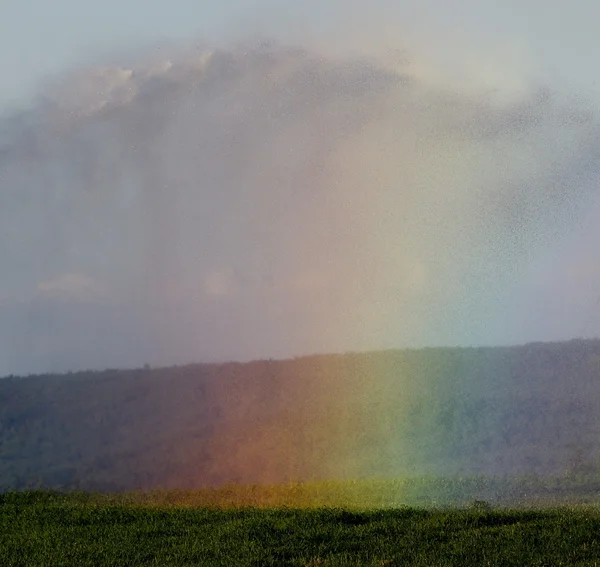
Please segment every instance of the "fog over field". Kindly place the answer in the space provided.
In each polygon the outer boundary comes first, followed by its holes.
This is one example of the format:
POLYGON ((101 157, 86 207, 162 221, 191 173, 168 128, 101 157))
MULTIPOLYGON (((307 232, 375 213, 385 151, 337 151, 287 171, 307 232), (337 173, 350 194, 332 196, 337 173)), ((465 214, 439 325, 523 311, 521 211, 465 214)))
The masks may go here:
POLYGON ((495 345, 596 335, 600 330, 600 273, 595 244, 599 236, 600 121, 594 101, 538 82, 512 67, 491 62, 471 68, 446 67, 415 50, 334 50, 322 45, 251 40, 173 45, 158 50, 119 52, 106 63, 51 77, 29 107, 4 112, 0 121, 0 374, 294 356, 300 354, 432 345, 495 345))

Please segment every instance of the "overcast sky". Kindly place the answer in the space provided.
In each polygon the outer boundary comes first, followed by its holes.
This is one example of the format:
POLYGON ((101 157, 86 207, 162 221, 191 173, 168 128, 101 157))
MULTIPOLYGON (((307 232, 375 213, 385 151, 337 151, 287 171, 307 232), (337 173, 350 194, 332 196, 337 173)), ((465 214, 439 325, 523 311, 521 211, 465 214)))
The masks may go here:
POLYGON ((600 236, 600 96, 595 65, 600 43, 594 27, 600 9, 584 2, 410 2, 252 2, 63 2, 3 2, 0 6, 0 248, 0 374, 295 355, 315 352, 430 345, 510 344, 535 340, 557 340, 600 334, 600 271, 596 246, 600 236))

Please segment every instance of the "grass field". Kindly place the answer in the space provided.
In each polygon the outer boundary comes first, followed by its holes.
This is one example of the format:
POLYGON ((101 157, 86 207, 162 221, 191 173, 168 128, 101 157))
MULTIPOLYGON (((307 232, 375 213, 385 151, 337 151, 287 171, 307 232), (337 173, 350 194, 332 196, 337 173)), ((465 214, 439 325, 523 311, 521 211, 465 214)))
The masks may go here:
MULTIPOLYGON (((491 509, 485 502, 476 502, 464 509, 433 509, 398 507, 362 509, 350 506, 344 509, 327 507, 268 507, 245 506, 234 499, 242 494, 242 488, 229 487, 216 491, 135 493, 116 495, 30 491, 0 495, 0 563, 3 567, 66 566, 243 566, 357 566, 449 566, 600 565, 600 508, 592 506, 566 507, 554 509, 491 509)), ((280 489, 279 498, 287 492, 288 498, 310 489, 299 485, 280 489)), ((257 499, 261 488, 246 489, 246 502, 257 499)), ((329 482, 330 495, 336 493, 329 482)), ((320 487, 323 496, 326 492, 325 485, 320 487)))

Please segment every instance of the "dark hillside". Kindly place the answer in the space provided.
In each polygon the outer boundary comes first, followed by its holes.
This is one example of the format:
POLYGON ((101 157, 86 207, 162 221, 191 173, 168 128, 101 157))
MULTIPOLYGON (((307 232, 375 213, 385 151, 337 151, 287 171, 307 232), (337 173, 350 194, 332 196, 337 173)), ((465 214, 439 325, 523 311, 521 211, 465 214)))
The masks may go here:
POLYGON ((233 482, 264 483, 333 478, 387 477, 400 475, 489 473, 494 474, 596 472, 600 463, 600 341, 576 341, 505 348, 431 349, 307 357, 282 361, 193 365, 160 369, 116 370, 0 379, 0 486, 5 490, 39 485, 113 491, 132 488, 175 487, 187 488, 233 482))

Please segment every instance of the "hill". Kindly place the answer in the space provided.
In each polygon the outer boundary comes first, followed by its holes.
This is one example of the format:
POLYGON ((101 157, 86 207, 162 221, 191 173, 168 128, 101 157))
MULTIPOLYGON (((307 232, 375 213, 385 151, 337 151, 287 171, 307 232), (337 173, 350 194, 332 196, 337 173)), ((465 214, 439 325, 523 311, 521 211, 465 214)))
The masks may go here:
POLYGON ((303 357, 291 360, 264 360, 246 363, 201 364, 155 369, 89 371, 57 375, 10 376, 0 380, 0 490, 39 486, 114 491, 142 488, 193 488, 231 483, 270 483, 314 480, 431 475, 596 473, 600 468, 600 423, 597 412, 600 402, 600 340, 575 340, 562 343, 538 343, 512 347, 478 348, 435 348, 303 357))

